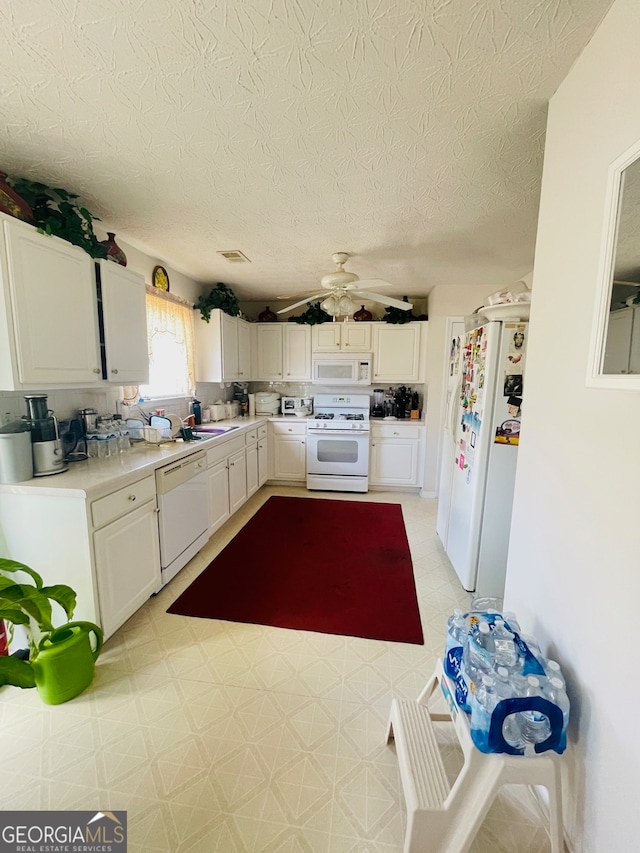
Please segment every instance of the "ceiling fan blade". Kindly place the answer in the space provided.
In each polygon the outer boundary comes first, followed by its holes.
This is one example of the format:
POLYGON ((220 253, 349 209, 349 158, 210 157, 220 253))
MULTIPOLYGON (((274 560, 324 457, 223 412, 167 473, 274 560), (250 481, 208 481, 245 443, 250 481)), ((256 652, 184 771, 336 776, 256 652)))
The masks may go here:
POLYGON ((410 310, 414 307, 412 303, 406 302, 387 296, 382 296, 377 293, 358 290, 359 291, 352 291, 350 295, 356 295, 381 304, 398 308, 402 310, 410 310))
POLYGON ((350 285, 346 285, 347 289, 359 289, 363 287, 386 287, 393 286, 392 283, 385 280, 379 279, 374 279, 372 280, 361 280, 354 282, 350 285))
POLYGON ((285 295, 279 295, 275 298, 279 300, 292 299, 315 294, 317 292, 314 290, 305 290, 307 291, 302 291, 291 294, 285 295))
POLYGON ((291 305, 276 312, 276 313, 281 314, 286 313, 302 305, 312 301, 315 298, 327 295, 324 293, 315 293, 310 296, 291 305))

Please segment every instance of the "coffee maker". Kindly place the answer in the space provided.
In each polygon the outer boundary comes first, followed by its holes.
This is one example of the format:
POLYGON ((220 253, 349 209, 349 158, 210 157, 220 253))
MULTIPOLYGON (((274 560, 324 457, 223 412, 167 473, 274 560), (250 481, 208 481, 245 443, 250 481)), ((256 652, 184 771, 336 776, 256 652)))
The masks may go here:
POLYGON ((26 419, 31 435, 33 462, 33 477, 46 476, 65 471, 69 468, 64 457, 62 442, 59 435, 58 424, 53 412, 47 408, 47 395, 25 395, 28 413, 26 419))
POLYGON ((384 399, 385 393, 384 389, 378 389, 373 390, 374 402, 371 414, 371 418, 384 418, 385 416, 384 399))

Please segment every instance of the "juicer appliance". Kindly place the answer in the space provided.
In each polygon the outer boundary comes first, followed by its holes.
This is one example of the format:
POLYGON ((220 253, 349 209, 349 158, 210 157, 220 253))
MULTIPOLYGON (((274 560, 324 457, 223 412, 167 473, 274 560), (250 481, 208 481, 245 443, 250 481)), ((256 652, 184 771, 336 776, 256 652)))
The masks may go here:
POLYGON ((25 395, 27 410, 26 420, 31 436, 31 446, 33 458, 33 477, 46 476, 62 472, 68 470, 68 465, 65 460, 63 445, 59 434, 58 423, 53 411, 47 408, 47 395, 25 395))

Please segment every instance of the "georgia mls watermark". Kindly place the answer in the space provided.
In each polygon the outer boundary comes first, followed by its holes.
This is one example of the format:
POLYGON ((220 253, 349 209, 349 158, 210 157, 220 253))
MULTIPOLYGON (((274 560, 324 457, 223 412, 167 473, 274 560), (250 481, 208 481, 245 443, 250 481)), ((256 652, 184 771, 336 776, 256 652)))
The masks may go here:
POLYGON ((0 853, 127 853, 127 811, 104 812, 78 811, 0 811, 0 853))

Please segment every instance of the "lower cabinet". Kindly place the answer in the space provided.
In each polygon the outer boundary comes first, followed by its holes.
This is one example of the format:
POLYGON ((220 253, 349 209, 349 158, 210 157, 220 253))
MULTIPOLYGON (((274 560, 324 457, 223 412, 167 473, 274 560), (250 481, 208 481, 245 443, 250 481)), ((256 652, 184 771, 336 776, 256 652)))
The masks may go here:
POLYGON ((369 484, 375 486, 421 486, 424 453, 425 433, 424 426, 408 425, 371 425, 370 466, 369 484))
POLYGON ((269 423, 271 440, 270 455, 271 462, 270 471, 270 479, 288 481, 306 481, 306 424, 279 421, 269 423))
POLYGON ((141 506, 93 533, 96 567, 96 573, 102 625, 105 636, 111 636, 159 587, 160 564, 155 489, 154 484, 154 497, 141 506))
POLYGON ((228 461, 226 457, 221 460, 210 465, 208 470, 209 478, 209 502, 211 515, 210 536, 223 525, 230 516, 229 489, 229 480, 228 461))
POLYGON ((250 429, 245 434, 246 486, 247 484, 247 498, 254 494, 259 489, 258 460, 258 434, 257 429, 250 429))
POLYGON ((259 487, 265 484, 269 476, 268 461, 269 457, 268 448, 268 438, 267 429, 266 425, 260 427, 258 431, 257 456, 258 468, 258 483, 259 487))
POLYGON ((230 513, 233 514, 247 501, 247 473, 245 448, 229 457, 229 491, 230 513))

